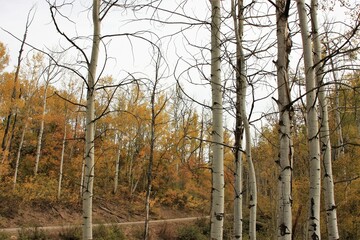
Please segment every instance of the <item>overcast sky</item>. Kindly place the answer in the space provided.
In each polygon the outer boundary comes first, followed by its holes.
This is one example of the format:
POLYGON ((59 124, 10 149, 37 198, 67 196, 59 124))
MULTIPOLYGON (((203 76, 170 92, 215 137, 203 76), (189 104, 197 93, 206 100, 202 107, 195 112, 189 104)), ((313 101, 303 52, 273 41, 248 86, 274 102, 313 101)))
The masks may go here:
MULTIPOLYGON (((9 31, 21 39, 24 33, 26 19, 29 11, 33 7, 33 20, 28 33, 27 42, 42 50, 51 49, 57 49, 61 46, 66 48, 67 44, 56 31, 52 21, 48 4, 45 0, 1 0, 0 27, 9 31)), ((107 64, 106 72, 116 78, 121 78, 124 71, 131 72, 142 72, 151 77, 155 68, 151 62, 151 46, 145 41, 140 39, 121 37, 107 41, 110 60, 107 64)), ((165 38, 161 46, 170 67, 170 75, 177 61, 181 58, 185 61, 190 61, 195 56, 205 54, 207 58, 210 54, 208 50, 201 52, 189 45, 194 44, 205 46, 210 42, 210 32, 205 26, 191 28, 181 35, 165 38)), ((168 25, 146 21, 128 22, 129 19, 135 19, 131 11, 118 10, 111 13, 102 24, 102 35, 118 33, 129 33, 141 30, 149 30, 160 36, 170 35, 186 27, 186 25, 168 25)), ((90 0, 76 0, 73 5, 63 9, 63 13, 70 18, 73 22, 66 21, 58 15, 59 27, 71 37, 82 36, 91 36, 92 31, 91 20, 91 13, 87 10, 90 0)), ((210 20, 209 0, 189 1, 186 7, 186 14, 205 21, 210 20)), ((21 43, 0 29, 0 41, 6 44, 11 56, 11 65, 14 66, 21 43)), ((194 96, 199 101, 209 100, 211 95, 209 85, 205 86, 188 85, 184 80, 189 96, 194 96)), ((274 104, 271 99, 257 103, 260 111, 269 111, 274 104)), ((245 35, 247 39, 253 39, 256 44, 260 33, 252 29, 248 29, 245 35)), ((265 3, 258 5, 262 13, 274 13, 274 8, 265 3)), ((331 18, 344 18, 344 12, 339 8, 335 8, 335 12, 331 12, 331 18)), ((89 54, 91 39, 77 41, 89 54)), ((168 9, 175 9, 178 1, 167 0, 163 2, 168 9)), ((191 72, 189 76, 194 78, 198 83, 204 82, 201 76, 191 72)), ((152 41, 156 41, 155 35, 145 33, 139 35, 152 41)), ((149 17, 149 12, 138 13, 137 17, 149 17)), ((256 94, 260 98, 266 87, 262 87, 256 94)), ((274 85, 276 82, 274 77, 269 80, 265 79, 270 85, 274 85)), ((258 59, 256 64, 264 64, 265 59, 258 59)), ((174 79, 169 77, 167 84, 174 84, 174 79)), ((170 16, 168 13, 163 13, 163 20, 170 16)), ((296 40, 294 44, 300 46, 301 42, 296 40)), ((223 1, 222 4, 229 4, 229 1, 223 1)), ((186 21, 179 17, 175 20, 186 21)), ((295 5, 291 12, 296 12, 295 5)), ((269 64, 270 69, 274 69, 273 65, 269 64)), ((267 34, 264 29, 261 34, 267 34)), ((209 73, 205 73, 208 78, 209 73)), ((186 64, 181 65, 185 68, 186 64)))

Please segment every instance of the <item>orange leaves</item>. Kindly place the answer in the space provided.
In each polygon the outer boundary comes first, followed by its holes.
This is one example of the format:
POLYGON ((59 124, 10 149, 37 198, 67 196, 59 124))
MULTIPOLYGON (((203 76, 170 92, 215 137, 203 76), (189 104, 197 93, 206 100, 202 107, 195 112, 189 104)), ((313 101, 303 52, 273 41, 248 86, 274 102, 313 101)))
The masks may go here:
MULTIPOLYGON (((41 54, 28 55, 21 68, 21 76, 16 85, 17 98, 11 102, 14 79, 14 73, 2 73, 0 80, 0 99, 3 103, 0 107, 0 114, 4 122, 12 106, 17 110, 17 123, 11 148, 9 152, 9 162, 0 166, 2 173, 7 175, 2 179, 11 186, 11 178, 15 171, 13 163, 20 146, 20 139, 23 127, 27 126, 21 151, 16 194, 24 195, 29 194, 28 200, 44 199, 55 200, 57 195, 57 182, 59 171, 63 137, 66 129, 67 134, 64 159, 62 199, 72 201, 79 192, 83 154, 83 140, 85 124, 83 111, 84 107, 72 105, 71 102, 81 104, 84 99, 81 88, 76 84, 77 79, 71 79, 61 87, 57 84, 46 84, 46 62, 41 54), (36 153, 36 148, 42 119, 44 119, 44 126, 39 173, 36 177, 32 177, 36 153), (44 115, 44 97, 46 95, 46 106, 44 115)), ((117 92, 113 92, 115 88, 109 86, 116 82, 110 75, 99 80, 98 91, 96 102, 96 116, 100 117, 96 122, 95 150, 96 160, 95 166, 96 170, 95 187, 97 194, 109 197, 112 196, 116 167, 118 167, 119 196, 138 201, 145 191, 147 179, 146 173, 150 152, 152 110, 151 105, 151 94, 146 86, 138 85, 117 88, 117 92), (114 164, 119 158, 119 165, 114 164)), ((172 112, 176 107, 172 106, 166 92, 161 92, 156 95, 154 110, 156 116, 155 125, 155 140, 153 166, 153 204, 170 204, 178 208, 196 209, 205 207, 209 204, 210 171, 207 167, 208 145, 203 139, 208 139, 206 121, 190 106, 183 105, 177 118, 172 112)), ((0 128, 0 135, 5 130, 0 128)), ((0 46, 0 60, 2 55, 0 46)))

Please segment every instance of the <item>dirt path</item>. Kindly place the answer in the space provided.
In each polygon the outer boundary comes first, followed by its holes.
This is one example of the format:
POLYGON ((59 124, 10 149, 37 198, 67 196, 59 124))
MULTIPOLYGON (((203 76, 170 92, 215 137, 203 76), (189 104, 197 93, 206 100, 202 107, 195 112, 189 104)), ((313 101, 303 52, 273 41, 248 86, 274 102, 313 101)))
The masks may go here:
MULTIPOLYGON (((154 225, 157 224, 172 223, 177 222, 185 222, 194 221, 203 217, 187 217, 185 218, 161 219, 162 220, 152 220, 151 219, 150 224, 154 225)), ((60 231, 65 229, 72 228, 81 227, 81 225, 64 225, 62 226, 53 226, 37 227, 38 230, 48 232, 54 233, 55 232, 60 232, 60 231)), ((135 221, 131 222, 112 223, 104 224, 93 224, 94 227, 103 226, 126 226, 139 225, 143 225, 145 221, 135 221)), ((2 232, 13 235, 17 235, 19 231, 29 229, 35 229, 33 228, 2 228, 4 229, 0 229, 0 232, 2 232)))

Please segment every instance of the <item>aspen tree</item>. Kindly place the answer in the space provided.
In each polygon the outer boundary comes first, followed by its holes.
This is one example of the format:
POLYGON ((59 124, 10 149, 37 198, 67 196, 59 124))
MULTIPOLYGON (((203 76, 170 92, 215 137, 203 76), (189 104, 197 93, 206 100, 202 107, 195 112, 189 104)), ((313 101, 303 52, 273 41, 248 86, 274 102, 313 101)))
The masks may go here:
POLYGON ((117 145, 118 145, 117 148, 116 155, 115 168, 114 185, 113 193, 115 194, 117 192, 119 179, 120 169, 121 151, 121 147, 122 141, 121 143, 122 137, 122 133, 117 133, 116 136, 118 142, 117 145))
POLYGON ((243 82, 246 82, 245 63, 243 48, 242 44, 243 38, 244 17, 243 14, 244 8, 243 4, 243 0, 236 2, 233 0, 231 1, 232 7, 232 13, 234 28, 236 43, 236 111, 235 140, 235 166, 234 175, 235 179, 234 190, 235 195, 234 202, 234 239, 242 239, 243 225, 242 208, 243 200, 242 171, 243 164, 242 159, 243 151, 242 153, 243 127, 242 111, 241 109, 242 105, 241 101, 245 99, 242 98, 242 92, 243 82))
POLYGON ((94 169, 95 162, 94 161, 94 150, 95 128, 95 91, 96 73, 99 53, 100 35, 100 19, 99 15, 100 7, 100 0, 93 0, 92 12, 93 28, 93 41, 90 62, 88 66, 87 87, 86 114, 85 144, 85 152, 84 156, 85 160, 84 173, 84 184, 82 193, 83 207, 83 240, 89 240, 93 239, 92 228, 92 209, 93 191, 94 169))
POLYGON ((58 75, 59 71, 57 71, 57 67, 53 65, 53 63, 51 59, 49 59, 49 62, 47 67, 46 68, 44 75, 46 75, 43 97, 42 102, 42 110, 40 122, 40 126, 39 133, 37 141, 36 156, 35 160, 34 175, 37 175, 38 171, 41 154, 42 142, 44 130, 45 123, 45 119, 47 104, 47 96, 48 88, 50 84, 51 81, 58 75))
POLYGON ((47 99, 48 81, 46 81, 44 90, 43 101, 43 107, 41 116, 39 133, 37 142, 37 146, 35 164, 34 171, 34 175, 37 175, 38 171, 39 164, 41 152, 42 140, 44 129, 45 120, 46 110, 47 99))
POLYGON ((277 230, 278 239, 285 240, 292 240, 292 181, 293 159, 292 132, 291 134, 292 124, 292 111, 289 78, 288 70, 289 64, 289 55, 292 47, 288 24, 289 11, 290 7, 290 0, 277 0, 276 3, 277 49, 277 59, 276 63, 277 71, 278 97, 277 101, 279 112, 279 158, 277 162, 279 166, 278 189, 277 230))
MULTIPOLYGON (((337 149, 335 149, 335 155, 334 160, 338 159, 339 158, 344 155, 345 151, 344 146, 344 142, 342 126, 341 117, 340 103, 339 98, 340 93, 339 88, 339 79, 338 79, 336 71, 335 72, 336 67, 333 58, 330 58, 330 66, 332 70, 332 75, 334 83, 335 81, 334 87, 335 85, 335 118, 337 137, 337 149)), ((331 52, 331 50, 329 42, 328 34, 325 30, 325 37, 327 52, 330 56, 331 52)))
MULTIPOLYGON (((11 143, 14 137, 17 120, 17 106, 16 101, 20 98, 19 91, 19 76, 23 58, 23 54, 28 33, 29 28, 32 22, 34 15, 31 15, 33 11, 33 7, 29 12, 27 16, 23 38, 21 41, 21 44, 17 60, 16 68, 13 81, 14 82, 11 96, 10 101, 10 106, 8 115, 6 118, 6 124, 4 129, 4 133, 1 146, 2 148, 2 157, 1 164, 8 160, 8 156, 10 149, 11 143)), ((3 63, 7 64, 8 59, 6 56, 3 63)), ((2 174, 0 171, 0 178, 2 174)))
POLYGON ((248 182, 249 190, 249 204, 248 206, 250 210, 249 223, 249 236, 250 240, 256 240, 256 229, 257 207, 257 186, 255 169, 252 158, 251 145, 251 136, 249 120, 247 118, 245 102, 246 104, 246 98, 247 82, 245 77, 241 77, 241 84, 240 91, 241 89, 240 98, 240 105, 241 115, 244 127, 245 138, 245 142, 246 146, 245 151, 246 159, 248 164, 249 178, 248 182))
MULTIPOLYGON (((242 0, 239 0, 237 4, 237 15, 235 11, 236 7, 234 2, 232 2, 232 11, 236 41, 236 132, 237 130, 236 139, 236 170, 235 175, 236 179, 235 184, 237 196, 234 203, 236 208, 242 207, 238 204, 242 204, 242 188, 241 184, 242 178, 241 165, 241 158, 242 152, 239 151, 242 143, 243 130, 245 135, 245 154, 248 165, 249 177, 249 207, 250 211, 249 222, 249 235, 250 239, 256 239, 256 229, 257 207, 257 187, 255 170, 252 158, 251 145, 251 137, 250 126, 246 111, 246 100, 247 82, 245 64, 245 59, 243 47, 243 38, 244 18, 243 14, 244 8, 242 0), (243 125, 243 129, 241 129, 241 125, 243 125)), ((242 209, 235 209, 234 223, 235 237, 237 239, 241 239, 242 223, 242 213, 240 213, 242 209)))
POLYGON ((57 198, 60 199, 61 195, 62 185, 63 173, 63 169, 65 153, 66 144, 67 132, 67 107, 65 102, 65 110, 64 117, 65 115, 64 124, 64 129, 62 141, 62 147, 60 161, 59 175, 58 182, 58 193, 57 198))
POLYGON ((161 77, 159 71, 161 64, 161 54, 159 51, 155 60, 155 77, 154 82, 152 87, 150 105, 151 103, 151 112, 150 135, 150 147, 149 160, 147 168, 147 181, 146 192, 145 211, 146 209, 145 216, 145 223, 144 240, 149 239, 149 232, 150 210, 150 197, 152 189, 153 173, 154 156, 155 152, 156 134, 156 124, 157 118, 161 112, 164 108, 166 103, 166 99, 163 104, 158 111, 156 108, 156 100, 157 94, 159 81, 161 77))
POLYGON ((18 149, 17 154, 15 166, 15 169, 13 181, 13 190, 17 189, 16 188, 17 180, 19 169, 21 153, 23 146, 25 135, 27 128, 28 122, 25 120, 26 121, 23 127, 20 140, 18 149))
POLYGON ((321 239, 320 230, 320 204, 321 182, 321 173, 319 135, 317 108, 316 104, 317 96, 314 65, 312 47, 311 36, 308 29, 308 20, 304 0, 296 0, 300 23, 300 27, 302 39, 304 56, 304 66, 306 86, 306 100, 307 122, 308 142, 310 174, 309 208, 308 225, 308 239, 321 239))
POLYGON ((211 239, 223 239, 224 206, 224 183, 223 144, 223 111, 222 96, 221 73, 221 57, 220 52, 221 48, 220 37, 220 28, 221 22, 220 7, 220 0, 210 0, 212 12, 211 19, 211 79, 212 101, 212 159, 211 163, 212 177, 212 191, 211 221, 211 239))
POLYGON ((311 22, 313 38, 314 58, 316 76, 316 80, 319 90, 318 94, 320 110, 320 141, 323 165, 324 169, 323 177, 325 206, 327 219, 327 231, 329 240, 334 240, 339 239, 339 235, 337 223, 337 217, 335 200, 334 195, 334 186, 332 170, 332 164, 331 147, 330 134, 328 110, 328 100, 326 96, 326 90, 324 86, 323 79, 324 76, 321 61, 321 48, 320 37, 317 18, 318 4, 318 0, 311 0, 311 22))

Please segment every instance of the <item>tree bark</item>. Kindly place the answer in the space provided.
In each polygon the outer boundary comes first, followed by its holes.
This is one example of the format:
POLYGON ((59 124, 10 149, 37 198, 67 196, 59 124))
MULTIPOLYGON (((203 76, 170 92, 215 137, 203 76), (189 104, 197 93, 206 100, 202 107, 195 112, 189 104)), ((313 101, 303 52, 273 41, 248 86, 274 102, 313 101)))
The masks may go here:
POLYGON ((224 174, 223 151, 223 111, 222 96, 221 73, 221 57, 220 52, 221 48, 220 37, 220 27, 221 23, 220 6, 220 0, 211 0, 211 7, 212 11, 211 22, 211 78, 212 100, 212 145, 212 190, 211 223, 211 239, 223 239, 224 202, 224 174))
POLYGON ((280 240, 292 240, 292 177, 293 163, 292 128, 292 110, 288 69, 289 61, 289 55, 292 47, 288 24, 288 20, 290 4, 290 0, 276 0, 277 38, 277 42, 278 48, 276 65, 277 69, 278 98, 277 102, 279 111, 279 158, 277 162, 279 167, 278 188, 277 232, 277 238, 280 240))
MULTIPOLYGON (((38 172, 39 163, 41 154, 42 140, 44 129, 45 117, 46 113, 47 97, 47 92, 49 83, 49 79, 47 79, 45 85, 43 99, 43 106, 41 118, 39 133, 37 141, 37 146, 35 164, 34 171, 34 175, 36 176, 38 172)), ((50 78, 49 74, 48 77, 50 78)))
POLYGON ((241 112, 242 120, 244 125, 245 139, 246 146, 245 151, 246 158, 248 163, 249 179, 249 207, 250 211, 249 222, 249 240, 256 240, 256 229, 257 207, 257 186, 255 169, 252 158, 251 145, 251 137, 249 120, 247 118, 245 102, 246 104, 246 88, 247 82, 245 77, 243 77, 241 83, 241 112))
POLYGON ((314 57, 314 62, 316 65, 315 69, 316 73, 316 80, 319 90, 318 94, 320 110, 320 142, 324 171, 323 175, 325 207, 327 214, 327 231, 329 240, 335 240, 339 239, 339 235, 337 221, 337 216, 334 192, 334 186, 332 170, 332 162, 330 134, 328 111, 328 100, 326 96, 326 90, 323 83, 323 79, 324 75, 321 63, 321 46, 317 18, 318 4, 318 0, 311 0, 311 19, 313 39, 314 57))
MULTIPOLYGON (((17 96, 17 94, 18 82, 22 59, 23 59, 22 56, 27 37, 29 27, 30 27, 31 22, 29 18, 30 14, 30 12, 29 12, 26 23, 25 31, 23 37, 20 48, 14 77, 14 83, 11 96, 10 103, 10 108, 9 113, 7 117, 6 125, 4 131, 4 135, 2 141, 3 158, 1 163, 3 163, 7 158, 10 146, 12 137, 11 136, 9 137, 10 126, 12 121, 12 117, 16 114, 16 110, 17 108, 15 103, 17 96)), ((13 122, 13 126, 11 131, 11 135, 13 135, 16 120, 14 118, 13 122)))
MULTIPOLYGON (((7 117, 6 125, 4 131, 4 135, 2 141, 2 157, 1 164, 3 164, 8 158, 13 137, 14 137, 15 128, 17 120, 17 112, 16 99, 19 98, 18 94, 19 76, 20 70, 23 57, 22 56, 27 38, 28 30, 31 24, 30 15, 31 9, 27 17, 26 25, 25 30, 18 55, 16 68, 14 78, 14 83, 11 96, 9 113, 7 117)), ((0 179, 2 174, 0 171, 0 179)))
POLYGON ((115 194, 117 192, 119 179, 120 164, 121 152, 121 142, 122 136, 121 138, 121 133, 119 133, 117 134, 118 144, 116 156, 115 168, 114 185, 113 193, 115 194))
POLYGON ((19 147, 17 152, 16 163, 14 175, 13 184, 13 190, 17 189, 16 188, 18 174, 20 161, 21 153, 24 141, 25 133, 27 129, 27 121, 25 120, 26 121, 22 130, 21 138, 19 143, 19 147))
POLYGON ((154 85, 151 97, 151 116, 150 137, 150 148, 149 161, 147 171, 147 187, 146 192, 145 211, 146 209, 145 216, 145 223, 144 240, 150 239, 149 238, 149 232, 150 210, 150 198, 152 186, 152 172, 154 157, 155 135, 155 122, 156 118, 155 107, 155 100, 157 80, 156 79, 156 83, 154 83, 154 85))
POLYGON ((84 187, 82 195, 83 203, 83 240, 93 240, 92 227, 92 208, 93 192, 94 170, 95 161, 94 160, 95 120, 95 91, 96 73, 99 55, 100 33, 100 19, 99 15, 100 7, 100 0, 93 0, 92 12, 93 26, 93 42, 92 46, 91 59, 88 67, 87 90, 86 113, 85 145, 85 152, 84 156, 85 160, 84 173, 84 187))
MULTIPOLYGON (((340 108, 339 93, 340 93, 339 88, 339 83, 335 68, 335 64, 334 63, 333 58, 330 58, 330 64, 332 71, 332 76, 335 83, 335 120, 337 136, 337 146, 335 155, 334 160, 338 159, 339 158, 344 155, 345 152, 343 135, 342 131, 341 114, 340 108)), ((326 32, 327 51, 329 55, 330 53, 330 46, 328 37, 326 32)))
POLYGON ((309 212, 308 223, 308 227, 309 239, 321 239, 320 222, 320 204, 321 182, 320 145, 319 147, 319 132, 317 110, 316 101, 317 97, 313 57, 311 40, 307 25, 308 21, 304 0, 296 0, 298 10, 304 55, 304 65, 306 85, 306 103, 307 119, 308 141, 309 154, 310 176, 309 212))
POLYGON ((158 52, 155 62, 155 73, 153 86, 152 90, 150 103, 151 105, 151 112, 150 135, 150 152, 147 173, 146 199, 145 206, 146 212, 145 219, 145 223, 144 240, 149 239, 149 232, 150 210, 150 199, 152 188, 153 175, 152 174, 153 170, 154 156, 154 152, 156 141, 156 122, 157 118, 161 112, 165 108, 166 100, 160 108, 156 111, 156 96, 158 84, 160 79, 159 72, 161 61, 161 54, 162 53, 158 52))
POLYGON ((64 132, 62 142, 62 148, 60 162, 59 176, 58 183, 58 194, 57 198, 60 199, 61 195, 62 184, 63 172, 63 167, 65 152, 66 143, 67 131, 67 123, 66 114, 65 112, 64 130, 64 132))
POLYGON ((243 188, 242 183, 243 179, 242 166, 243 168, 242 157, 243 153, 242 149, 243 135, 243 129, 242 111, 241 109, 242 105, 241 103, 242 99, 241 94, 241 90, 243 78, 246 78, 245 67, 245 62, 242 43, 243 31, 244 18, 243 13, 243 0, 239 0, 236 7, 236 1, 232 0, 232 14, 234 25, 234 29, 236 40, 236 70, 235 68, 236 76, 236 114, 235 137, 235 165, 234 176, 235 180, 234 187, 234 192, 235 196, 234 201, 234 239, 242 239, 243 229, 243 216, 242 212, 243 210, 242 206, 243 202, 243 188))
MULTIPOLYGON (((239 151, 241 147, 243 130, 245 133, 245 142, 246 144, 245 153, 248 164, 249 176, 249 207, 250 211, 249 222, 249 238, 252 240, 256 239, 256 226, 257 204, 257 190, 256 175, 251 152, 251 139, 250 126, 246 111, 246 100, 247 82, 245 64, 245 59, 243 51, 242 39, 243 33, 243 23, 244 19, 243 12, 243 1, 238 1, 238 13, 236 18, 233 11, 233 14, 236 38, 236 54, 237 58, 236 67, 236 93, 237 97, 236 104, 236 114, 237 119, 236 126, 238 132, 236 137, 237 145, 237 152, 236 157, 238 162, 236 164, 238 168, 236 171, 236 177, 238 178, 235 183, 238 188, 237 191, 241 190, 241 197, 239 197, 239 202, 242 202, 242 185, 241 187, 242 176, 241 151, 239 151), (243 129, 240 128, 243 123, 243 129)), ((235 234, 235 238, 241 238, 241 232, 238 236, 240 229, 239 222, 242 222, 242 214, 241 214, 235 218, 237 225, 235 229, 238 228, 235 234)), ((239 215, 239 212, 235 213, 239 215)))

